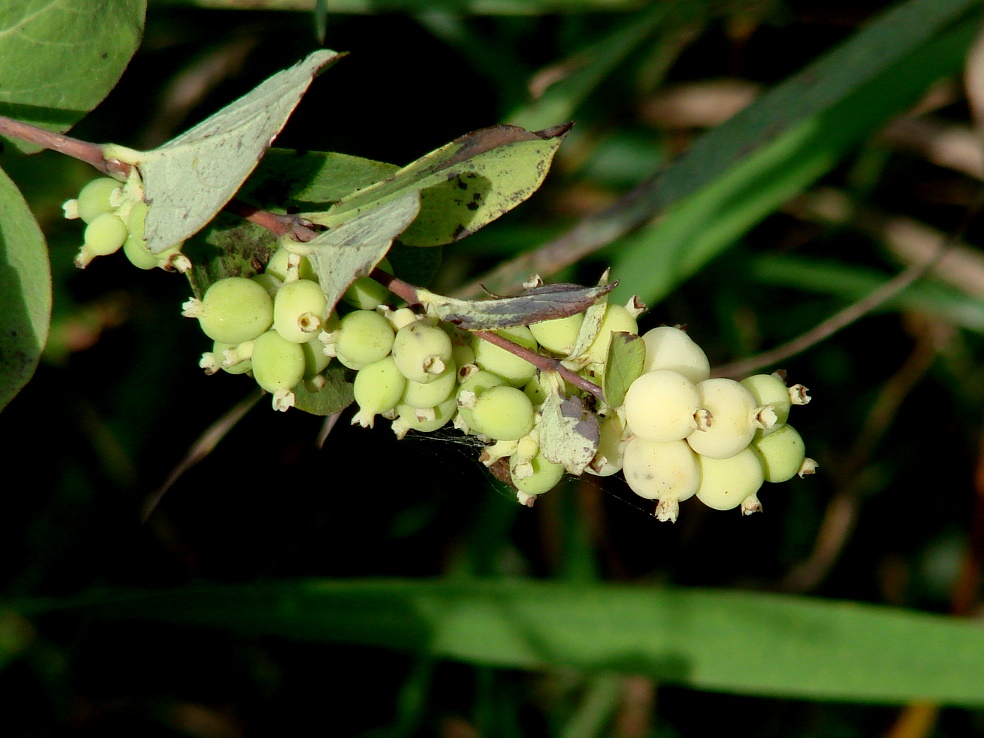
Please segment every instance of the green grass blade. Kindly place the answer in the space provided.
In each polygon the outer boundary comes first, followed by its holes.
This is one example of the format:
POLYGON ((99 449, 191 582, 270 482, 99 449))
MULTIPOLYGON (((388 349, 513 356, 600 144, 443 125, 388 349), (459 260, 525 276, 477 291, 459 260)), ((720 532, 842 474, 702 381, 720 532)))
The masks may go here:
POLYGON ((911 0, 863 30, 848 43, 778 87, 724 125, 708 133, 662 175, 641 201, 654 212, 663 212, 659 221, 614 244, 612 272, 621 281, 615 301, 636 293, 652 305, 761 220, 834 167, 855 146, 916 99, 932 83, 959 70, 979 26, 979 15, 951 25, 972 4, 962 1, 911 0))
POLYGON ((485 666, 528 669, 556 667, 638 674, 699 689, 802 699, 898 704, 918 699, 968 707, 984 707, 984 630, 979 624, 953 618, 855 603, 733 591, 548 583, 525 580, 345 580, 202 587, 149 593, 108 593, 77 600, 26 603, 15 609, 32 616, 64 610, 88 618, 126 618, 203 627, 304 641, 371 645, 424 653, 485 666))

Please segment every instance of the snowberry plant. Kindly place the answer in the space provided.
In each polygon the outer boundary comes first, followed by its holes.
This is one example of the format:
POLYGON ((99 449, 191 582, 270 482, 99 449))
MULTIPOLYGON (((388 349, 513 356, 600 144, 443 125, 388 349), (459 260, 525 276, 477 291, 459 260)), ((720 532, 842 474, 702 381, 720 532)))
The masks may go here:
POLYGON ((596 285, 548 284, 535 274, 512 295, 466 301, 428 291, 420 278, 430 250, 460 241, 522 202, 540 186, 570 125, 534 131, 504 124, 469 133, 403 167, 329 152, 295 152, 270 146, 315 76, 340 56, 322 49, 284 71, 188 131, 154 150, 140 151, 114 144, 95 146, 8 119, 4 132, 31 142, 72 151, 101 171, 64 205, 64 216, 84 223, 76 264, 80 269, 119 250, 139 269, 161 268, 187 277, 191 293, 180 314, 197 321, 203 335, 199 364, 207 374, 248 374, 270 398, 272 409, 329 416, 346 413, 362 428, 388 423, 398 438, 449 428, 482 442, 481 461, 528 506, 567 476, 623 474, 630 490, 652 502, 658 520, 676 521, 681 501, 694 497, 715 510, 761 511, 760 486, 812 473, 817 464, 806 456, 803 440, 788 420, 791 407, 809 401, 808 391, 779 372, 736 379, 713 376, 705 353, 680 326, 659 326, 640 334, 638 321, 646 308, 636 297, 621 305, 608 299, 615 282, 603 273, 596 285))

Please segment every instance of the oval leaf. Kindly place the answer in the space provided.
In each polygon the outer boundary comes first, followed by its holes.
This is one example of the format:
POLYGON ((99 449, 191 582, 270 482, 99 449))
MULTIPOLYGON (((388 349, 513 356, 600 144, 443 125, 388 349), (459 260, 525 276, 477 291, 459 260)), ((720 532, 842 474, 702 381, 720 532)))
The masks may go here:
POLYGON ((517 126, 500 125, 471 132, 432 152, 401 169, 390 177, 344 198, 329 211, 329 216, 336 220, 354 215, 410 191, 421 191, 420 215, 401 237, 401 243, 416 246, 435 246, 453 242, 465 237, 507 212, 530 196, 540 185, 545 177, 553 157, 572 125, 568 124, 541 131, 531 132, 517 126))
POLYGON ((368 274, 384 257, 395 239, 417 215, 419 206, 418 194, 412 190, 396 200, 388 202, 368 211, 329 230, 306 243, 293 245, 292 249, 307 256, 318 275, 321 286, 328 300, 328 311, 333 310, 344 292, 357 278, 368 274))
POLYGON ((297 65, 272 76, 253 90, 176 138, 153 151, 120 153, 119 158, 137 166, 143 179, 146 200, 151 204, 145 225, 148 249, 154 254, 187 239, 201 229, 235 194, 284 125, 319 70, 342 55, 325 49, 313 53, 297 65))
POLYGON ((646 355, 645 343, 639 335, 621 331, 613 332, 606 362, 603 383, 603 392, 607 405, 617 408, 623 404, 625 395, 632 382, 642 374, 646 355))
POLYGON ((418 290, 418 297, 432 314, 444 321, 450 322, 465 330, 491 330, 529 324, 568 316, 588 310, 599 303, 618 283, 606 284, 590 287, 561 283, 534 288, 514 297, 505 297, 471 301, 458 299, 433 293, 427 290, 418 290))
MULTIPOLYGON (((52 2, 48 0, 21 1, 0 3, 0 114, 53 131, 64 132, 102 101, 118 81, 142 39, 147 0, 115 0, 111 2, 52 2)), ((23 151, 38 151, 38 146, 11 139, 14 145, 23 151)))
POLYGON ((50 267, 45 239, 23 196, 6 174, 0 170, 0 271, 0 312, 3 316, 4 329, 0 334, 0 409, 6 406, 30 379, 36 368, 47 339, 50 322, 52 297, 50 267))

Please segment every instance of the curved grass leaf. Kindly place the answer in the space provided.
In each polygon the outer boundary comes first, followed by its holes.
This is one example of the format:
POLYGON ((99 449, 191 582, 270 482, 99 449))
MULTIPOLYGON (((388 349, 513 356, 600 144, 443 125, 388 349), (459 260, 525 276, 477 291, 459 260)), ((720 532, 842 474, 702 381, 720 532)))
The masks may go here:
POLYGON ((152 151, 120 153, 119 158, 137 166, 143 179, 146 200, 151 204, 145 225, 148 250, 158 253, 198 232, 236 193, 282 128, 319 70, 341 57, 338 53, 322 49, 311 54, 303 61, 274 75, 245 95, 179 136, 152 151))
POLYGON ((831 53, 776 88, 734 118, 703 136, 682 158, 669 167, 640 199, 652 212, 665 211, 658 222, 614 244, 612 267, 624 294, 636 294, 652 305, 776 208, 830 170, 852 148, 917 99, 930 84, 960 69, 969 46, 980 27, 979 4, 965 0, 911 0, 887 13, 831 53))
MULTIPOLYGON (((147 0, 83 0, 67 3, 50 0, 20 0, 0 3, 0 114, 53 131, 64 132, 98 104, 115 86, 142 39, 147 0)), ((24 152, 38 151, 37 146, 12 139, 12 143, 24 152)))
MULTIPOLYGON (((832 261, 789 255, 769 255, 754 259, 750 264, 749 277, 760 284, 788 287, 816 293, 841 296, 850 301, 858 300, 884 285, 891 277, 875 270, 832 261)), ((931 315, 976 332, 984 332, 984 300, 973 297, 949 285, 924 279, 907 286, 898 296, 881 306, 880 310, 894 310, 931 315)))
POLYGON ((326 580, 190 588, 168 591, 94 594, 84 599, 22 603, 10 609, 31 616, 60 611, 87 618, 128 619, 211 628, 253 636, 272 636, 299 641, 340 643, 392 648, 494 667, 521 669, 559 668, 644 675, 660 681, 698 689, 787 698, 893 704, 919 700, 964 707, 984 707, 984 630, 975 622, 871 605, 749 592, 608 585, 548 583, 527 580, 451 581, 419 580, 326 580))
POLYGON ((0 409, 6 406, 31 378, 34 373, 47 340, 51 315, 52 293, 50 267, 45 239, 29 207, 15 184, 0 169, 0 313, 3 317, 3 329, 0 333, 0 409))

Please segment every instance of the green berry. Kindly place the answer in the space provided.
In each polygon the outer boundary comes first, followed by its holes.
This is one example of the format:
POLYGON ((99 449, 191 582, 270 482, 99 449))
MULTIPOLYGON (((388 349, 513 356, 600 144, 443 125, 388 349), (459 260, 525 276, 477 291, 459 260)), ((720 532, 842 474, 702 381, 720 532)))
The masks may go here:
POLYGON ((801 436, 791 425, 786 424, 771 433, 753 441, 751 447, 758 455, 763 467, 765 481, 776 483, 786 481, 797 475, 812 474, 816 468, 816 462, 805 457, 805 445, 801 436))
POLYGON ((634 493, 645 499, 659 500, 654 514, 659 520, 674 522, 678 516, 680 502, 690 498, 696 493, 700 480, 700 471, 697 456, 685 441, 677 440, 666 442, 652 441, 636 437, 628 441, 623 452, 622 470, 627 483, 634 493))
POLYGON ((122 189, 122 182, 109 177, 98 177, 85 185, 81 190, 77 198, 79 216, 85 223, 90 223, 101 214, 113 212, 121 203, 122 189))
POLYGON ((444 372, 431 382, 424 383, 408 380, 403 399, 403 403, 418 409, 432 408, 444 402, 458 392, 457 369, 452 360, 446 367, 444 372))
MULTIPOLYGON (((562 479, 565 473, 564 465, 549 461, 538 451, 530 461, 532 473, 521 475, 517 474, 516 457, 510 459, 510 471, 512 483, 521 494, 533 497, 544 493, 554 488, 562 479)), ((520 500, 529 503, 533 500, 524 500, 521 495, 520 500)))
POLYGON ((616 332, 625 332, 638 335, 638 325, 636 317, 627 307, 617 304, 608 304, 598 334, 585 353, 585 360, 589 363, 606 363, 608 352, 611 341, 611 333, 616 332))
POLYGON ((400 402, 407 382, 392 356, 387 356, 382 359, 367 365, 357 372, 353 385, 354 398, 359 407, 358 413, 353 417, 352 424, 358 424, 364 427, 373 427, 375 415, 393 410, 400 402))
POLYGON ((401 403, 396 408, 398 416, 392 423, 392 429, 399 439, 404 438, 409 430, 421 432, 432 432, 446 425, 453 420, 458 410, 455 398, 453 396, 432 408, 424 409, 415 408, 407 404, 401 403))
MULTIPOLYGON (((358 309, 374 309, 393 300, 394 296, 387 288, 367 275, 356 279, 344 292, 341 299, 346 303, 358 309)), ((388 260, 384 258, 376 267, 392 275, 393 271, 388 260)))
POLYGON ((701 473, 700 484, 695 495, 708 507, 719 510, 727 510, 736 508, 758 491, 764 481, 763 468, 758 456, 751 448, 746 448, 740 452, 726 459, 715 459, 701 455, 697 456, 701 473))
POLYGON ((530 331, 540 346, 558 355, 566 356, 572 351, 575 344, 584 319, 584 313, 577 313, 561 318, 544 321, 528 325, 530 331))
POLYGON ((668 369, 678 372, 695 384, 710 377, 710 367, 708 359, 703 350, 686 332, 679 328, 670 326, 658 326, 641 335, 646 347, 646 356, 644 364, 644 371, 655 369, 668 369))
POLYGON ((274 300, 273 326, 285 339, 298 343, 305 343, 316 336, 320 329, 323 315, 327 307, 327 299, 318 282, 306 279, 298 279, 284 283, 277 291, 274 300))
POLYGON ((231 344, 236 344, 255 339, 269 329, 273 321, 273 302, 266 290, 259 284, 246 277, 229 277, 218 280, 210 286, 201 301, 193 299, 184 304, 183 316, 198 318, 203 332, 213 340, 231 344))
POLYGON ((517 440, 529 433, 533 426, 534 418, 534 409, 531 401, 522 390, 508 385, 501 385, 490 388, 477 397, 471 411, 471 427, 473 432, 487 436, 494 440, 517 440))
POLYGON ((314 281, 318 280, 317 274, 307 257, 299 254, 295 254, 282 247, 275 251, 264 269, 265 273, 271 274, 284 282, 292 281, 296 279, 306 279, 314 281))
POLYGON ((427 321, 416 320, 398 329, 392 348, 393 356, 404 375, 409 380, 422 383, 432 382, 444 374, 446 366, 451 363, 453 350, 451 339, 445 331, 427 321))
POLYGON ((469 373, 467 377, 460 384, 456 398, 459 409, 456 425, 464 432, 470 432, 474 424, 471 408, 473 408, 477 400, 484 392, 493 387, 505 385, 505 380, 500 376, 492 372, 482 370, 478 370, 469 373))
POLYGON ((671 370, 657 369, 643 374, 633 381, 626 393, 624 404, 626 425, 631 433, 643 439, 658 442, 681 440, 707 425, 707 412, 701 408, 699 395, 694 384, 684 376, 671 370))
MULTIPOLYGON (((482 369, 493 372, 504 378, 512 387, 523 387, 535 375, 536 367, 526 360, 509 351, 476 336, 471 344, 475 354, 475 363, 482 369)), ((493 331, 497 334, 531 351, 537 351, 538 345, 529 327, 517 326, 493 331)))
POLYGON ((285 340, 276 330, 268 330, 254 340, 251 359, 253 367, 253 376, 261 388, 274 394, 274 409, 284 410, 293 405, 294 397, 291 391, 303 378, 305 370, 305 358, 301 344, 285 340))
POLYGON ((213 345, 213 352, 219 359, 219 365, 222 370, 231 374, 242 374, 252 370, 252 362, 251 358, 253 342, 251 341, 237 346, 216 341, 213 345))
POLYGON ((342 364, 348 368, 358 370, 389 355, 394 344, 394 331, 389 321, 381 313, 371 310, 356 310, 344 316, 339 323, 337 330, 321 334, 320 338, 328 343, 327 352, 337 357, 342 364))
POLYGON ((304 353, 305 361, 305 371, 302 379, 310 380, 319 375, 325 370, 330 363, 332 357, 327 356, 324 352, 324 344, 316 337, 310 339, 305 343, 301 345, 304 353))
POLYGON ((129 233, 126 223, 113 212, 104 212, 94 217, 87 225, 84 232, 84 243, 94 253, 98 255, 108 255, 118 250, 126 240, 129 233))

